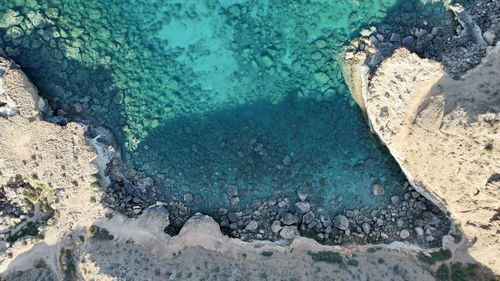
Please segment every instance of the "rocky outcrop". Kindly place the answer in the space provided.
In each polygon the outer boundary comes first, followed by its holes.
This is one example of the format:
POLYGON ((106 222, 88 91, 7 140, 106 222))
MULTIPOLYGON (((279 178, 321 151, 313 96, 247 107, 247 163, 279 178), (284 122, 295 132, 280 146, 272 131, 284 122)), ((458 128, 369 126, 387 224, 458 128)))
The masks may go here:
POLYGON ((405 49, 399 49, 381 64, 367 82, 366 89, 362 93, 367 116, 373 130, 387 146, 398 162, 412 184, 418 191, 450 213, 455 222, 460 226, 470 243, 469 254, 498 274, 500 270, 500 240, 498 235, 500 228, 500 101, 499 93, 500 89, 500 45, 489 51, 482 64, 469 71, 459 80, 452 79, 443 69, 440 63, 420 58, 405 49))

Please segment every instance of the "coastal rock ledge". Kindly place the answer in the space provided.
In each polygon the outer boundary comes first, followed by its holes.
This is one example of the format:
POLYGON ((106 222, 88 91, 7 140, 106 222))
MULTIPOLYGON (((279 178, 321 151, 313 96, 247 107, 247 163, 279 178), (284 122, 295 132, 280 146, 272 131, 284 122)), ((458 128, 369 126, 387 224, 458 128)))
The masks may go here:
POLYGON ((364 109, 372 130, 376 133, 389 149, 416 190, 440 207, 450 213, 451 217, 467 237, 469 245, 468 253, 479 262, 493 270, 496 274, 500 274, 500 79, 500 45, 489 47, 488 53, 480 65, 470 70, 457 80, 452 79, 438 62, 421 58, 405 49, 398 49, 388 58, 383 61, 373 74, 361 71, 363 60, 358 56, 351 59, 351 81, 356 81, 357 101, 361 98, 363 102, 360 106, 364 109))

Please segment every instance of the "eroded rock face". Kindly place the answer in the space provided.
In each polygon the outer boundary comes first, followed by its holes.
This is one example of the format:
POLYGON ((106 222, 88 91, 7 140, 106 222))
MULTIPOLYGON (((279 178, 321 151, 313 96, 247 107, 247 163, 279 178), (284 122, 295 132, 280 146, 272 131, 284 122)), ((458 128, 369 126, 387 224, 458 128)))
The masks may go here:
POLYGON ((453 80, 443 70, 439 63, 420 58, 404 49, 399 49, 389 58, 382 63, 370 80, 364 97, 366 110, 372 128, 387 146, 417 190, 451 213, 451 217, 459 224, 471 243, 470 254, 477 260, 498 273, 500 272, 500 219, 499 215, 500 199, 499 176, 500 172, 500 79, 500 46, 496 46, 489 53, 481 65, 471 70, 461 80, 453 80))

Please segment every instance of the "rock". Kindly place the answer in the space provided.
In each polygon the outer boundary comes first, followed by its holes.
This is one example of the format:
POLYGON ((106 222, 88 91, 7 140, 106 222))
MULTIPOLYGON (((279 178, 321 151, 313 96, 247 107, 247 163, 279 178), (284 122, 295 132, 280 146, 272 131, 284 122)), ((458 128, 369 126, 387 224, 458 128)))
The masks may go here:
POLYGON ((271 231, 274 233, 279 233, 282 228, 280 221, 277 220, 273 221, 273 222, 271 226, 271 231))
POLYGON ((283 208, 288 207, 289 203, 288 199, 286 199, 278 202, 278 206, 279 208, 283 208))
POLYGON ((392 204, 395 205, 396 205, 400 204, 400 197, 398 196, 392 196, 391 199, 392 204))
POLYGON ((402 229, 404 230, 401 230, 400 234, 400 238, 402 239, 406 239, 410 236, 410 232, 406 229, 402 229))
POLYGON ((310 194, 310 189, 306 186, 302 186, 297 190, 297 194, 299 198, 301 201, 305 201, 310 194))
POLYGON ((421 214, 421 216, 426 223, 430 225, 436 225, 440 223, 440 221, 438 217, 434 214, 428 211, 423 211, 421 214))
POLYGON ((314 80, 321 85, 322 85, 326 84, 329 80, 329 79, 328 75, 322 72, 315 72, 313 75, 314 80))
POLYGON ((319 39, 320 40, 316 40, 315 43, 316 47, 320 49, 325 48, 327 44, 326 41, 319 39))
POLYGON ((413 36, 410 35, 410 36, 405 37, 402 41, 403 46, 408 46, 412 44, 415 40, 414 40, 413 36))
POLYGON ((321 52, 315 52, 311 55, 311 59, 315 60, 319 60, 323 57, 322 56, 321 52))
POLYGON ((309 202, 297 202, 295 205, 297 212, 302 214, 306 213, 310 211, 310 206, 309 202))
POLYGON ((169 212, 167 208, 163 205, 157 203, 157 204, 149 206, 143 210, 143 213, 157 213, 168 217, 169 216, 169 212))
POLYGON ((59 10, 56 8, 47 8, 45 12, 46 16, 49 18, 56 19, 59 15, 59 10))
POLYGON ((384 189, 379 184, 375 184, 373 185, 372 186, 372 191, 373 195, 377 196, 381 196, 384 195, 384 189))
POLYGON ((9 9, 3 15, 3 17, 1 21, 0 22, 0 28, 8 28, 8 27, 21 24, 23 20, 23 16, 17 11, 9 9))
POLYGON ((146 193, 146 192, 149 188, 153 186, 154 182, 154 181, 152 178, 148 177, 144 178, 141 178, 137 183, 137 189, 142 193, 146 193))
POLYGON ((489 31, 487 31, 483 33, 483 37, 487 44, 493 46, 495 43, 495 33, 492 33, 494 32, 487 30, 489 31))
POLYGON ((233 199, 232 197, 230 201, 231 205, 232 205, 234 206, 239 204, 240 200, 238 197, 233 197, 233 199))
POLYGON ((286 226, 282 228, 280 232, 280 236, 285 239, 290 240, 294 238, 295 237, 296 227, 294 226, 286 226))
POLYGON ((334 226, 340 229, 345 231, 346 230, 349 228, 349 222, 347 218, 343 215, 338 214, 334 219, 334 226))
POLYGON ((263 63, 266 68, 270 68, 273 64, 273 60, 268 56, 262 56, 261 59, 263 63))
POLYGON ((418 209, 422 210, 426 210, 427 208, 426 204, 422 201, 418 201, 417 204, 418 209))
POLYGON ((404 221, 402 219, 398 219, 396 222, 396 224, 398 228, 402 228, 404 225, 404 221))
POLYGON ((383 225, 384 225, 384 220, 382 218, 378 218, 377 221, 377 226, 379 226, 379 227, 383 225))
POLYGON ((290 164, 291 160, 290 155, 289 157, 288 155, 284 157, 282 161, 283 165, 288 166, 290 164))
POLYGON ((401 40, 399 35, 396 33, 392 33, 391 37, 390 38, 390 42, 400 42, 400 40, 401 40))
POLYGON ((314 213, 311 211, 307 212, 302 218, 302 222, 306 224, 309 224, 315 217, 314 213))
POLYGON ((234 185, 228 185, 226 190, 228 195, 233 196, 237 196, 238 194, 238 188, 239 190, 238 186, 234 185))
POLYGON ((366 222, 362 224, 362 228, 364 233, 369 234, 371 230, 371 225, 368 223, 366 222))
POLYGON ((251 220, 247 225, 245 228, 247 231, 252 231, 252 232, 256 230, 257 230, 258 226, 258 225, 257 221, 253 220, 251 220))
POLYGON ((141 206, 133 206, 133 214, 136 215, 141 213, 142 211, 142 210, 141 206))
POLYGON ((298 223, 298 217, 291 213, 287 213, 281 218, 281 222, 286 225, 290 225, 298 223))
POLYGON ((384 238, 384 240, 389 238, 389 237, 386 233, 382 232, 381 231, 380 236, 383 240, 384 238))
POLYGON ((425 238, 426 242, 431 242, 435 240, 435 238, 431 235, 427 235, 425 238))
POLYGON ((184 194, 183 198, 185 202, 189 203, 193 201, 193 195, 191 193, 188 193, 184 194))
POLYGON ((229 212, 231 213, 227 213, 229 214, 227 215, 230 222, 234 222, 238 221, 239 217, 236 213, 233 212, 229 212))
POLYGON ((424 231, 422 227, 415 227, 414 229, 418 236, 422 236, 424 235, 424 231))

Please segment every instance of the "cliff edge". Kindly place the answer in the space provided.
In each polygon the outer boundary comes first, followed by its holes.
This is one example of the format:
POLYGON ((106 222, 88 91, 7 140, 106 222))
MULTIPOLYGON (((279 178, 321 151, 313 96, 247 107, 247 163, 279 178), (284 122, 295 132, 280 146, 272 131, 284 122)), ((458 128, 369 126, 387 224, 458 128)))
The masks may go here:
POLYGON ((362 93, 367 116, 372 129, 387 146, 415 188, 422 194, 450 213, 452 218, 467 237, 470 247, 468 251, 471 256, 493 270, 496 274, 500 274, 500 181, 500 79, 500 45, 491 48, 480 65, 470 70, 458 80, 454 80, 443 69, 440 63, 421 58, 405 49, 398 49, 378 67, 368 79, 366 90, 362 93))

